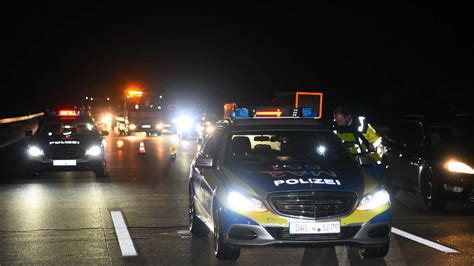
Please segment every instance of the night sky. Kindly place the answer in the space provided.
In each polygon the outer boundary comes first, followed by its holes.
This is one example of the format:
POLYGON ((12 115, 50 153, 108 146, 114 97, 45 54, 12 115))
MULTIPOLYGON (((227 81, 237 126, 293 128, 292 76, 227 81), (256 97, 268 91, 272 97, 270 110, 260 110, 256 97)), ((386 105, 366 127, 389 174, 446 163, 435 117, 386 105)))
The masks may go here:
POLYGON ((127 84, 133 83, 158 91, 179 104, 190 103, 220 110, 224 101, 250 101, 269 99, 274 92, 303 90, 325 92, 327 107, 342 104, 373 116, 396 110, 406 111, 419 106, 427 108, 450 104, 466 105, 472 100, 464 95, 474 87, 473 21, 472 10, 466 6, 422 4, 398 5, 364 5, 340 6, 333 4, 307 5, 277 5, 273 4, 247 5, 228 2, 220 6, 184 5, 180 7, 165 6, 158 1, 151 4, 136 4, 129 0, 128 4, 109 2, 88 5, 67 3, 20 5, 2 8, 2 75, 3 91, 12 91, 16 94, 1 99, 0 117, 39 111, 49 106, 67 101, 73 102, 87 95, 118 97, 127 84))

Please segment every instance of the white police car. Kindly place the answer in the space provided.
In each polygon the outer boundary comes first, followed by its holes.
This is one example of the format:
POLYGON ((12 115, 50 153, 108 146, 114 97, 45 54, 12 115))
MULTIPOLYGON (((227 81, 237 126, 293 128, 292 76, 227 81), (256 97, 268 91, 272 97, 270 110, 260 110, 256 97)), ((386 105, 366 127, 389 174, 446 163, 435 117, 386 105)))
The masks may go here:
POLYGON ((94 122, 87 114, 74 109, 61 109, 61 110, 49 112, 39 123, 38 128, 34 135, 31 131, 26 134, 32 137, 28 140, 27 153, 27 170, 29 175, 35 176, 42 171, 93 171, 97 177, 105 177, 107 173, 106 163, 104 151, 105 141, 103 135, 109 135, 107 131, 100 131, 94 126, 94 122))
POLYGON ((232 120, 220 122, 213 133, 206 140, 191 165, 189 180, 189 228, 193 236, 206 235, 209 231, 213 232, 215 254, 218 259, 237 259, 240 255, 240 248, 250 246, 278 245, 293 246, 324 246, 347 245, 360 247, 364 257, 384 257, 389 251, 391 223, 391 208, 389 195, 375 177, 384 171, 376 164, 359 165, 344 147, 340 140, 331 130, 320 125, 319 121, 306 114, 315 114, 306 110, 293 110, 290 117, 284 117, 285 110, 261 110, 235 109, 232 120))

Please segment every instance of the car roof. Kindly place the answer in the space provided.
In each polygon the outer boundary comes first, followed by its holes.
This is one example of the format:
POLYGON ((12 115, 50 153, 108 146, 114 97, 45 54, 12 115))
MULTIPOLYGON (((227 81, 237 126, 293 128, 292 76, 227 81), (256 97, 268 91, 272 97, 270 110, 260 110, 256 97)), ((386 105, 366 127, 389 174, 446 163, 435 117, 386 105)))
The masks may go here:
POLYGON ((251 119, 237 119, 232 121, 226 120, 217 122, 218 127, 222 127, 228 129, 232 131, 251 130, 277 130, 281 129, 316 130, 321 130, 326 131, 330 129, 319 121, 319 120, 311 118, 312 119, 298 118, 253 118, 251 119))
POLYGON ((92 118, 83 116, 81 116, 73 118, 66 119, 62 119, 58 117, 52 116, 54 117, 46 117, 40 120, 41 125, 42 124, 47 123, 63 123, 67 124, 74 123, 93 123, 93 122, 92 118))

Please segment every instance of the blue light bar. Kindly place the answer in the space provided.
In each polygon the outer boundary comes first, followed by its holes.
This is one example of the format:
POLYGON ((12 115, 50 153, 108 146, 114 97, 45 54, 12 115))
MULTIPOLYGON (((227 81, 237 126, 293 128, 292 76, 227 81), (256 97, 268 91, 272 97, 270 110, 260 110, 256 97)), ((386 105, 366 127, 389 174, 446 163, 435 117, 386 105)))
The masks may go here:
POLYGON ((309 107, 303 107, 301 110, 301 117, 308 118, 312 117, 316 117, 318 116, 315 110, 313 109, 315 108, 309 107))
POLYGON ((246 108, 236 108, 231 114, 231 119, 245 118, 249 118, 249 110, 246 108))

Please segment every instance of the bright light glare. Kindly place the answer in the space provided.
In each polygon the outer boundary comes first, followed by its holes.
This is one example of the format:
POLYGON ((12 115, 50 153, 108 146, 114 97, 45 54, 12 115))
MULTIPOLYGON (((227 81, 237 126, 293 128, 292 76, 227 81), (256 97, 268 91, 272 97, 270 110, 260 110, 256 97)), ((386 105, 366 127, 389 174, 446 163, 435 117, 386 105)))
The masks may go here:
POLYGON ((227 200, 227 202, 230 208, 240 211, 246 211, 263 212, 267 211, 267 209, 261 201, 257 199, 250 197, 248 198, 236 192, 232 192, 228 195, 227 200))
POLYGON ((470 166, 462 162, 458 161, 449 161, 445 166, 446 169, 451 172, 462 173, 470 174, 474 174, 474 169, 470 166))
POLYGON ((209 133, 213 133, 215 129, 215 127, 211 125, 207 126, 207 132, 209 133))
POLYGON ((357 208, 357 210, 364 211, 374 209, 388 203, 390 203, 390 198, 388 192, 384 189, 380 188, 370 193, 363 198, 357 208))
POLYGON ((110 114, 106 114, 102 116, 101 121, 102 123, 106 124, 110 123, 112 119, 112 115, 110 114))
POLYGON ((117 146, 118 148, 122 148, 124 144, 125 143, 121 140, 118 140, 117 142, 117 146))
POLYGON ((190 117, 186 116, 181 116, 183 117, 178 118, 176 122, 177 122, 178 126, 178 129, 182 131, 183 130, 187 130, 191 128, 192 124, 192 119, 190 117))
POLYGON ((129 127, 131 130, 135 130, 136 129, 136 125, 134 124, 130 124, 129 127))
POLYGON ((28 154, 33 157, 37 157, 42 156, 44 155, 43 150, 42 150, 39 148, 35 146, 30 146, 28 150, 28 154))
POLYGON ((163 123, 159 123, 156 125, 156 129, 161 130, 163 129, 164 125, 163 123))
POLYGON ((325 154, 326 148, 325 146, 319 146, 317 149, 317 153, 322 156, 326 155, 325 154))
POLYGON ((86 151, 86 155, 93 156, 97 156, 101 154, 101 150, 99 146, 93 146, 91 147, 86 151))

